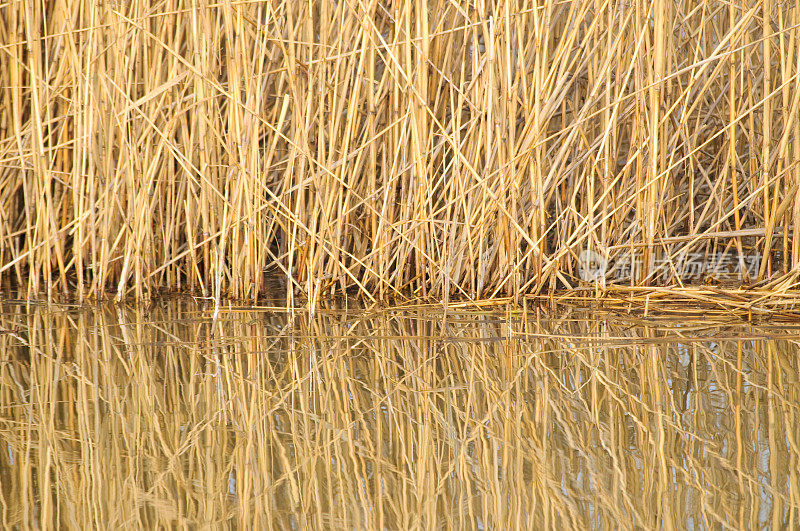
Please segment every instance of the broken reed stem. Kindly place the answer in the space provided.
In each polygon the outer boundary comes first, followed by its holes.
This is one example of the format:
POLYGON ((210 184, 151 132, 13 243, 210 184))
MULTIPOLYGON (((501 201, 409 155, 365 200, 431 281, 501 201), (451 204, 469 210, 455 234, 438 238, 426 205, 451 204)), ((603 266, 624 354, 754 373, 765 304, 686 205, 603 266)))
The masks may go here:
POLYGON ((119 6, 51 0, 37 3, 8 2, 0 6, 0 277, 34 293, 76 292, 80 296, 148 297, 160 289, 182 289, 249 299, 261 295, 270 269, 288 279, 287 290, 320 298, 352 288, 369 300, 410 295, 467 299, 552 291, 579 285, 578 255, 591 248, 608 260, 638 260, 643 265, 631 284, 681 284, 680 263, 690 252, 711 259, 720 251, 761 258, 758 279, 783 274, 782 290, 797 287, 800 165, 800 9, 793 2, 761 1, 741 6, 715 1, 692 3, 692 11, 664 2, 499 2, 468 7, 434 0, 421 10, 413 2, 181 2, 134 2, 119 6), (654 265, 668 262, 666 278, 654 265))

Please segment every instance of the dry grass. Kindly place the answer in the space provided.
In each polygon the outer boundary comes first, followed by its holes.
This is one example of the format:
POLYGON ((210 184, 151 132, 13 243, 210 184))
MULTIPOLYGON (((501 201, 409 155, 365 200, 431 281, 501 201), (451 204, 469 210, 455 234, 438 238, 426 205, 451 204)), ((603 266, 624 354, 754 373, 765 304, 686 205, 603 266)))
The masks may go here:
POLYGON ((429 313, 425 311, 319 312, 310 322, 304 314, 225 311, 215 324, 194 304, 155 305, 147 316, 141 308, 108 307, 89 312, 5 304, 0 319, 0 517, 4 528, 162 528, 183 527, 401 529, 453 528, 544 529, 797 528, 800 523, 800 393, 797 326, 736 323, 725 317, 661 322, 560 311, 557 318, 531 311, 429 313))
POLYGON ((416 3, 366 0, 303 2, 245 1, 75 2, 70 0, 0 1, 0 276, 34 293, 76 292, 82 297, 147 297, 162 289, 193 290, 217 297, 258 298, 270 268, 286 278, 288 295, 299 293, 313 300, 350 288, 369 300, 397 295, 473 299, 526 292, 545 293, 578 285, 577 256, 589 247, 611 261, 631 254, 643 267, 627 283, 681 285, 680 264, 689 252, 711 257, 720 251, 764 257, 750 282, 776 278, 775 291, 795 289, 800 271, 800 8, 795 1, 565 1, 429 2, 423 10, 416 3), (670 264, 665 278, 655 265, 670 264))

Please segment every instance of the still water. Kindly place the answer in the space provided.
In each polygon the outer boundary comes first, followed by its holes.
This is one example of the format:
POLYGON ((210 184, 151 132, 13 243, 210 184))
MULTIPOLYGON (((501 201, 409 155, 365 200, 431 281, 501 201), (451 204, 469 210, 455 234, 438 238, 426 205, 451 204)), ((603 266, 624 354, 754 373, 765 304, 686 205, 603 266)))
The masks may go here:
POLYGON ((484 311, 423 308, 319 311, 313 314, 225 307, 214 324, 211 309, 192 299, 176 299, 145 308, 128 306, 67 307, 8 301, 0 304, 0 514, 3 528, 183 528, 334 529, 711 528, 798 528, 800 524, 800 323, 749 323, 722 316, 676 320, 560 308, 552 310, 512 307, 484 311))

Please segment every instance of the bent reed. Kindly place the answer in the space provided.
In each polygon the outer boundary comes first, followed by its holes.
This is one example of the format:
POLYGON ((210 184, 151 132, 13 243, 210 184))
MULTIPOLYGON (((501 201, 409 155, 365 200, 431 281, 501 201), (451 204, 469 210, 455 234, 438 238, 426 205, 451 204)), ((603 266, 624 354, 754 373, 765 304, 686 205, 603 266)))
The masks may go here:
POLYGON ((765 0, 744 2, 564 1, 426 2, 361 0, 308 2, 244 1, 82 2, 45 0, 0 3, 0 282, 12 282, 30 294, 66 292, 85 297, 147 298, 159 290, 186 290, 240 298, 258 298, 273 272, 287 278, 287 291, 315 299, 350 290, 369 300, 398 296, 475 299, 580 287, 579 256, 588 248, 610 264, 629 260, 636 265, 625 286, 683 285, 687 256, 710 262, 725 254, 740 264, 756 255, 759 263, 745 279, 777 292, 797 288, 800 257, 800 9, 796 2, 765 0))

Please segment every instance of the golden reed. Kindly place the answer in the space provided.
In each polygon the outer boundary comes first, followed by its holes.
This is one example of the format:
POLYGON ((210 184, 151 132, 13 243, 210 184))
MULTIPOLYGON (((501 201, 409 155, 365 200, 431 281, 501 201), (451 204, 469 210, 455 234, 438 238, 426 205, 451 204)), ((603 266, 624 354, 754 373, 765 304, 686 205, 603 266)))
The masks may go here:
POLYGON ((689 256, 760 257, 749 281, 769 280, 771 290, 797 287, 800 215, 800 7, 793 1, 722 2, 578 1, 414 2, 360 0, 307 2, 241 1, 82 2, 45 0, 0 2, 0 279, 34 293, 145 298, 164 288, 252 299, 264 292, 270 269, 287 280, 287 290, 315 298, 349 289, 370 300, 400 295, 474 299, 521 293, 547 293, 580 285, 579 254, 589 248, 610 263, 628 258, 638 265, 626 285, 682 284, 679 266, 689 256))

